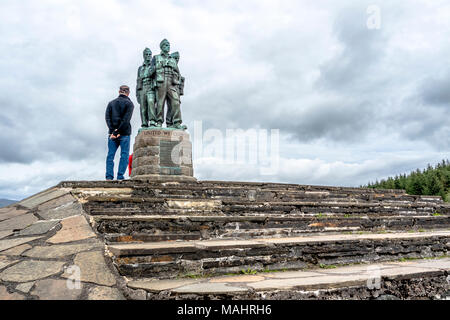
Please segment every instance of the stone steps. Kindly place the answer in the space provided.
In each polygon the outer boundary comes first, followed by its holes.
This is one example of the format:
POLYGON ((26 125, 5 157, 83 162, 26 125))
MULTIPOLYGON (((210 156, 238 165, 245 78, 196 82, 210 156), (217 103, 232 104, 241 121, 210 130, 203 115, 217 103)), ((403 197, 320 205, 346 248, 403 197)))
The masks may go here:
POLYGON ((249 269, 258 271, 287 269, 295 270, 322 265, 340 265, 352 263, 387 261, 397 260, 403 258, 420 258, 447 255, 450 248, 450 230, 413 233, 393 233, 352 235, 326 235, 280 238, 268 238, 248 240, 214 240, 192 241, 174 241, 114 244, 107 245, 115 265, 122 275, 137 277, 174 278, 191 274, 201 275, 234 273, 249 269))
POLYGON ((135 181, 122 181, 120 182, 61 182, 61 186, 69 187, 86 190, 91 189, 109 188, 114 189, 122 188, 123 190, 132 189, 134 195, 143 198, 147 197, 166 198, 201 199, 233 199, 257 201, 273 201, 314 200, 329 200, 338 201, 347 199, 349 201, 358 201, 385 200, 413 202, 436 203, 442 203, 441 197, 407 195, 404 190, 378 190, 363 188, 353 188, 318 186, 308 186, 284 184, 266 183, 226 182, 220 181, 214 182, 206 181, 191 183, 146 183, 135 181))
MULTIPOLYGON (((357 263, 383 263, 400 259, 437 257, 447 255, 450 248, 450 205, 443 202, 440 197, 407 195, 404 190, 375 190, 371 189, 265 183, 222 182, 218 181, 151 183, 136 181, 63 183, 64 187, 69 188, 80 199, 86 212, 91 215, 90 221, 95 230, 103 235, 107 248, 107 252, 120 274, 128 278, 156 281, 177 281, 186 277, 262 272, 269 274, 277 270, 289 270, 293 272, 321 266, 323 269, 357 263)), ((199 289, 186 294, 202 296, 199 289)), ((279 297, 275 292, 263 292, 279 297)), ((154 293, 156 298, 165 293, 154 293)), ((252 296, 258 291, 251 289, 252 296)))
POLYGON ((266 215, 221 216, 217 215, 205 216, 141 216, 129 215, 127 216, 94 216, 94 228, 99 232, 105 235, 107 240, 111 242, 140 241, 191 240, 197 239, 226 238, 230 237, 247 239, 268 236, 293 236, 304 235, 322 232, 376 231, 383 230, 409 230, 450 228, 450 216, 425 216, 389 217, 359 216, 345 217, 337 215, 324 217, 310 216, 298 216, 266 215))
POLYGON ((429 259, 401 262, 391 262, 345 266, 332 269, 317 268, 299 271, 247 274, 202 278, 185 278, 162 280, 143 278, 131 279, 127 284, 128 288, 135 290, 145 290, 148 294, 150 299, 219 299, 260 300, 293 299, 297 300, 310 299, 386 299, 387 297, 399 299, 445 299, 449 294, 448 274, 450 270, 450 257, 441 259, 429 259))
POLYGON ((318 214, 327 215, 340 214, 344 215, 351 214, 407 215, 418 214, 424 215, 431 214, 450 215, 450 207, 442 204, 375 202, 367 202, 363 203, 353 202, 320 202, 302 201, 280 202, 260 202, 242 201, 199 199, 180 199, 148 198, 128 197, 130 198, 92 197, 87 200, 84 206, 85 210, 92 215, 125 215, 134 214, 138 215, 153 214, 159 215, 166 214, 198 213, 205 214, 206 212, 217 213, 222 213, 228 215, 240 215, 243 213, 271 213, 294 214, 318 214))

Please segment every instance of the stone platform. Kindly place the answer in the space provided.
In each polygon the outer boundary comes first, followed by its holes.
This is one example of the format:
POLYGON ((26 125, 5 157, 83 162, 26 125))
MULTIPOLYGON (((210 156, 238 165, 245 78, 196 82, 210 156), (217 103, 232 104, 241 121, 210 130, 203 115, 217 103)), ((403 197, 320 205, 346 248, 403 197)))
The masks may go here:
POLYGON ((142 289, 148 292, 151 299, 234 299, 251 300, 274 299, 316 300, 341 299, 383 299, 446 298, 450 299, 449 291, 450 287, 450 258, 357 265, 329 269, 319 268, 302 271, 267 272, 263 273, 234 275, 209 278, 162 280, 138 280, 129 282, 128 286, 135 289, 142 289))
POLYGON ((133 156, 131 178, 134 179, 154 181, 193 181, 197 180, 193 176, 192 153, 192 143, 190 142, 189 135, 186 131, 163 128, 150 128, 148 129, 141 129, 137 135, 133 149, 133 156))
POLYGON ((139 180, 119 181, 83 181, 65 182, 8 207, 0 209, 0 299, 217 299, 374 299, 389 294, 401 299, 444 299, 448 294, 448 285, 450 238, 450 206, 438 197, 408 195, 402 190, 382 190, 285 184, 211 181, 179 182, 150 182, 139 180), (365 271, 377 267, 381 272, 381 288, 371 289, 364 284, 368 277, 365 271), (79 267, 79 288, 68 288, 68 281, 76 275, 79 267))

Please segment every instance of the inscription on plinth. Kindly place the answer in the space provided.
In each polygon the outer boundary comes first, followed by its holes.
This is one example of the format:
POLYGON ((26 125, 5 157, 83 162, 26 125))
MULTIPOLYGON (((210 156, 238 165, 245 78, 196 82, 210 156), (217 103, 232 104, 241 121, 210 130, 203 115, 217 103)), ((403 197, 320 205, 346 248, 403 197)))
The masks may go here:
POLYGON ((133 179, 164 180, 171 180, 170 177, 174 180, 180 181, 184 180, 191 181, 196 180, 193 177, 192 154, 192 145, 189 138, 189 134, 185 131, 179 130, 170 130, 163 128, 159 129, 154 129, 140 130, 135 140, 133 152, 133 157, 131 177, 133 179))
POLYGON ((160 161, 159 165, 163 167, 179 167, 180 161, 179 154, 175 153, 176 150, 174 150, 180 142, 176 141, 172 141, 160 140, 160 161), (175 159, 172 158, 177 158, 175 159))

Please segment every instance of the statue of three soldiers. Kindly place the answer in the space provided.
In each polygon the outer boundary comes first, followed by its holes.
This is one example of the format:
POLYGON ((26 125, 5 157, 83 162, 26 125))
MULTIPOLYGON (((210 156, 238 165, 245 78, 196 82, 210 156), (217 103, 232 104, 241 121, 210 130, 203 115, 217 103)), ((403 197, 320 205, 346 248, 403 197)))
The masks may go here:
POLYGON ((161 127, 164 122, 164 105, 167 100, 166 124, 168 128, 180 129, 185 130, 187 126, 180 124, 182 123, 180 107, 180 96, 183 95, 185 77, 181 77, 178 66, 179 56, 179 52, 170 53, 170 42, 165 39, 160 42, 161 54, 157 55, 152 58, 152 53, 150 49, 146 48, 143 53, 144 61, 143 65, 138 68, 136 94, 137 100, 140 105, 142 125, 143 128, 152 127, 161 127))

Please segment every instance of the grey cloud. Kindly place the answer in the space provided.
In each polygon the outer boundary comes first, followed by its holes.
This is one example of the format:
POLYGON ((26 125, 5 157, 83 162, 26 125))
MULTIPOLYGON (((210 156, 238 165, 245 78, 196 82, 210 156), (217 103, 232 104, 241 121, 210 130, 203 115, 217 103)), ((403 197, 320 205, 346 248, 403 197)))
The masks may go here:
MULTIPOLYGON (((4 90, 1 99, 0 130, 3 136, 0 170, 10 163, 25 163, 31 172, 36 161, 46 161, 49 168, 43 168, 41 183, 63 179, 67 173, 51 176, 52 162, 62 160, 77 164, 94 159, 102 169, 106 150, 106 127, 103 117, 107 102, 117 96, 117 86, 126 83, 134 89, 136 70, 142 59, 142 49, 147 45, 157 54, 159 41, 167 36, 173 49, 181 52, 180 70, 187 80, 182 106, 184 120, 192 130, 194 120, 202 120, 205 128, 280 128, 283 140, 291 138, 293 148, 285 148, 284 158, 303 157, 293 151, 297 147, 318 144, 345 148, 339 155, 333 147, 319 157, 333 164, 351 154, 361 163, 382 151, 393 158, 403 147, 415 155, 426 155, 413 163, 382 163, 381 167, 366 165, 362 171, 346 171, 340 177, 330 173, 319 179, 306 175, 282 173, 270 180, 296 182, 353 184, 394 172, 404 172, 412 166, 421 166, 421 160, 434 158, 436 150, 445 153, 450 147, 448 113, 450 75, 440 72, 448 59, 450 47, 434 30, 438 23, 443 35, 448 31, 438 14, 444 4, 425 4, 421 2, 379 1, 383 20, 381 30, 368 30, 366 8, 372 1, 355 2, 317 1, 311 4, 283 0, 281 5, 271 1, 241 1, 213 2, 191 1, 153 2, 133 0, 125 5, 118 1, 72 2, 68 5, 4 0, 0 6, 0 27, 3 31, 1 39, 0 84, 4 90), (70 6, 79 7, 80 30, 67 28, 66 20, 71 17, 70 6), (110 10, 104 15, 106 3, 110 10), (333 51, 337 46, 343 51, 333 51)), ((203 165, 195 168, 199 178, 228 178, 231 174, 225 169, 203 165)), ((251 170, 237 170, 232 177, 241 180, 266 180, 270 177, 259 176, 251 170)), ((140 124, 138 107, 132 91, 131 95, 136 107, 132 121, 134 136, 140 124)), ((27 180, 10 187, 23 192, 27 180)), ((86 179, 102 176, 90 174, 86 179)))
POLYGON ((361 3, 356 5, 348 6, 338 11, 333 26, 333 32, 341 48, 340 52, 329 60, 320 66, 320 77, 316 84, 319 89, 338 91, 345 90, 345 94, 351 92, 360 96, 370 91, 375 90, 373 86, 376 79, 384 76, 377 69, 381 63, 382 58, 384 57, 388 39, 383 28, 375 30, 368 29, 366 23, 367 17, 366 10, 368 6, 361 3))
POLYGON ((365 139, 365 135, 373 129, 370 123, 377 118, 375 116, 375 111, 369 103, 354 104, 351 102, 343 101, 340 103, 331 103, 314 106, 305 112, 299 114, 295 114, 291 117, 287 117, 282 127, 282 131, 286 130, 290 133, 294 133, 296 137, 299 141, 309 141, 322 138, 329 141, 346 142, 360 142, 365 139))
POLYGON ((449 110, 450 106, 450 73, 446 72, 448 73, 438 76, 433 76, 429 77, 423 81, 422 88, 420 88, 421 94, 424 102, 428 104, 440 106, 449 110))

